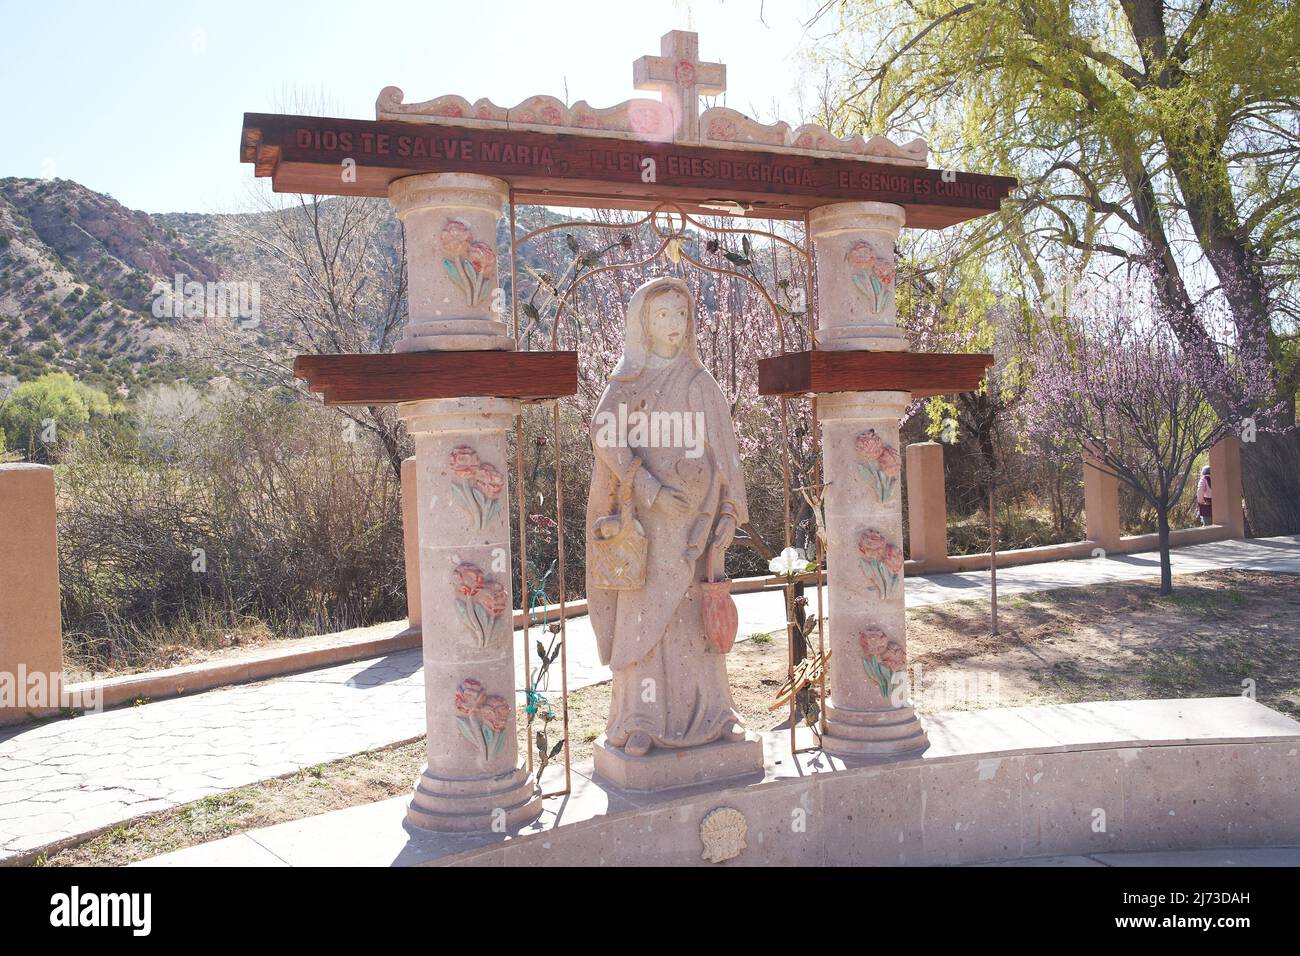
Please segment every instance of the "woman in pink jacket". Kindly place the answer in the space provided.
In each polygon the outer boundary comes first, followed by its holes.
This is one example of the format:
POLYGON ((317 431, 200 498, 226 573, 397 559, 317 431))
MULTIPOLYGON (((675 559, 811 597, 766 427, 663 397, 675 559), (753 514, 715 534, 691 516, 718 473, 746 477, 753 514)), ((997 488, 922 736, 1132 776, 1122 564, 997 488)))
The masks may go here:
POLYGON ((1203 527, 1213 523, 1212 508, 1212 499, 1210 473, 1210 468, 1207 464, 1202 469, 1196 492, 1196 501, 1200 518, 1200 523, 1203 527))

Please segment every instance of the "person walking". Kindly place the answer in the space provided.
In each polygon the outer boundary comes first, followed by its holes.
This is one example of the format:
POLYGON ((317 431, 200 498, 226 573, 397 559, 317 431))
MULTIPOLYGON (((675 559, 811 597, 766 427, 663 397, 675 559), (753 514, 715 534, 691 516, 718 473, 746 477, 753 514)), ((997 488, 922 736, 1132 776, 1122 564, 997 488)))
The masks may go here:
POLYGON ((1196 491, 1196 500, 1201 526, 1207 526, 1213 524, 1210 467, 1207 465, 1202 468, 1196 491))

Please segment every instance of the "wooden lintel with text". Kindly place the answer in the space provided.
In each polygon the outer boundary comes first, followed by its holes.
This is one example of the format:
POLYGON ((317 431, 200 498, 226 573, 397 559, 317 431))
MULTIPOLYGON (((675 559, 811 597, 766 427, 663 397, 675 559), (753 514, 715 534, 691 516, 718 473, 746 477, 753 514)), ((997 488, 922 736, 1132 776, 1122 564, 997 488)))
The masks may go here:
POLYGON ((718 214, 717 204, 740 203, 756 218, 800 219, 813 207, 844 201, 881 201, 905 206, 908 228, 941 228, 996 211, 1018 182, 1013 178, 843 158, 820 157, 787 152, 641 141, 592 136, 432 124, 247 113, 241 137, 241 161, 253 164, 258 177, 270 176, 275 192, 386 197, 389 184, 398 178, 428 172, 470 172, 497 177, 512 185, 517 202, 561 206, 645 209, 665 200, 677 203, 687 211, 718 214))

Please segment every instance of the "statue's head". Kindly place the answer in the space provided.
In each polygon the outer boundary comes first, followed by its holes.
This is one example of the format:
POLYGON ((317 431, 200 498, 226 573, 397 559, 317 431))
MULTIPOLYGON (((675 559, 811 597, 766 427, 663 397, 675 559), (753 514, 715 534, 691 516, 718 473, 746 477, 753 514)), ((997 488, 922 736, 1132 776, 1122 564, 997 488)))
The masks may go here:
POLYGON ((671 360, 683 355, 698 362, 698 355, 695 339, 694 300, 685 281, 675 277, 662 277, 645 282, 634 294, 628 308, 623 357, 613 375, 616 380, 628 381, 639 377, 651 356, 664 360, 671 360))
POLYGON ((644 308, 644 325, 649 351, 662 358, 674 358, 681 350, 690 327, 691 307, 690 298, 686 293, 672 285, 664 285, 648 296, 644 308))

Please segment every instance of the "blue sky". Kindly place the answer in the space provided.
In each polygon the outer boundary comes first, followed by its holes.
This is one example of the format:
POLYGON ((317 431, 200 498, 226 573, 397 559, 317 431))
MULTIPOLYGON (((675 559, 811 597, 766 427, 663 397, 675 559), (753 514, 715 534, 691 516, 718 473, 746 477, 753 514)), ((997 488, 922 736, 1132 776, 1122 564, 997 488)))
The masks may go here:
POLYGON ((728 105, 764 119, 800 120, 797 50, 807 39, 801 26, 817 5, 809 0, 652 0, 588 2, 553 0, 481 0, 459 3, 393 0, 166 2, 132 0, 36 3, 0 0, 0 130, 0 176, 69 178, 147 212, 222 212, 248 208, 253 172, 237 162, 242 113, 288 111, 304 97, 334 115, 372 119, 374 99, 385 84, 400 86, 409 102, 454 92, 473 100, 484 95, 507 107, 534 93, 553 94, 605 107, 636 94, 631 85, 632 60, 658 51, 659 36, 673 28, 698 31, 702 58, 728 66, 728 105))

